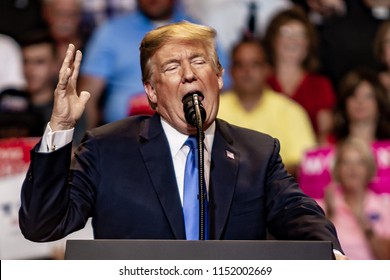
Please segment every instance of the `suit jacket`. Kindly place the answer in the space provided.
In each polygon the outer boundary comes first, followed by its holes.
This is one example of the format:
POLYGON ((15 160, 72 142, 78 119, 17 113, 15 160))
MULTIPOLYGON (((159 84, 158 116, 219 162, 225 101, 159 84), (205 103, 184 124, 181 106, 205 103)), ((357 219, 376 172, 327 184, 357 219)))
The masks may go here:
MULTIPOLYGON (((129 118, 94 129, 87 133, 86 137, 71 159, 71 144, 47 154, 31 151, 31 164, 22 188, 22 203, 19 214, 20 227, 26 238, 35 241, 48 241, 62 238, 74 231, 83 228, 88 218, 93 217, 92 221, 95 239, 185 239, 184 218, 168 142, 162 127, 159 114, 152 117, 138 116, 129 118)), ((244 240, 266 239, 268 230, 276 239, 295 240, 332 240, 335 248, 341 250, 334 227, 314 200, 303 194, 293 177, 286 172, 279 154, 279 142, 270 136, 250 130, 233 126, 217 118, 215 136, 212 150, 209 193, 209 239, 244 240), (234 157, 228 156, 227 152, 233 153, 234 157)))

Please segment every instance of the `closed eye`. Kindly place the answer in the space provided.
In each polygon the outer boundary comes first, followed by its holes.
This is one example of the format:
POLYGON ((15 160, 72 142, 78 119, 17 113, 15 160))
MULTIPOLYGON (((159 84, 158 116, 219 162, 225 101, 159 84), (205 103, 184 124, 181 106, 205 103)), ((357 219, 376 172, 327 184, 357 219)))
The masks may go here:
POLYGON ((202 65, 206 63, 206 60, 203 58, 199 57, 194 59, 190 62, 194 65, 202 65))
POLYGON ((163 72, 167 72, 176 70, 179 66, 179 64, 177 63, 171 63, 164 65, 163 70, 162 68, 163 72))

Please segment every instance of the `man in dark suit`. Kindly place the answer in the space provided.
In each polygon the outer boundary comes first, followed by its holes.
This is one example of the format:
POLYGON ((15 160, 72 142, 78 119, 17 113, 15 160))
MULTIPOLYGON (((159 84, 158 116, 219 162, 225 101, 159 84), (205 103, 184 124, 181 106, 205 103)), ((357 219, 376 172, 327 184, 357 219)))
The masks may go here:
POLYGON ((264 134, 230 125, 216 118, 219 102, 219 92, 223 85, 222 76, 223 70, 216 55, 214 41, 216 33, 208 27, 183 22, 155 29, 145 36, 140 47, 144 87, 151 106, 157 112, 153 117, 140 116, 127 118, 89 131, 72 159, 70 142, 75 123, 82 114, 90 94, 86 92, 76 93, 76 82, 82 54, 70 45, 60 73, 52 116, 42 140, 31 153, 31 164, 22 189, 22 203, 19 215, 21 229, 26 238, 35 241, 47 241, 59 239, 84 226, 88 218, 93 217, 94 238, 186 239, 185 222, 182 208, 184 167, 186 155, 182 148, 188 136, 197 133, 196 127, 188 124, 184 116, 182 100, 188 93, 199 92, 206 115, 203 125, 205 136, 205 178, 208 195, 208 235, 210 239, 266 239, 267 231, 278 239, 309 240, 332 240, 335 249, 342 251, 333 225, 324 215, 323 211, 313 200, 302 193, 295 181, 286 171, 279 155, 279 141, 264 134))

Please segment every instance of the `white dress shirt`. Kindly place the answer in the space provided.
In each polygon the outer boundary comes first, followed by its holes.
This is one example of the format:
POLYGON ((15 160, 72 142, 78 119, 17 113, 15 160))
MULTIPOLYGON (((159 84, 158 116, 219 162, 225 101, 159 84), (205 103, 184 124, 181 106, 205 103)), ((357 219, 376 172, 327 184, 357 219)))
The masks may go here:
MULTIPOLYGON (((178 131, 165 121, 166 120, 161 119, 163 128, 167 138, 169 144, 174 166, 178 188, 182 204, 183 204, 184 173, 185 170, 186 158, 189 152, 189 147, 184 144, 188 137, 188 135, 183 134, 178 131)), ((209 185, 210 175, 210 168, 211 156, 212 144, 214 139, 215 129, 215 121, 205 132, 204 147, 204 170, 206 186, 207 190, 209 185)))

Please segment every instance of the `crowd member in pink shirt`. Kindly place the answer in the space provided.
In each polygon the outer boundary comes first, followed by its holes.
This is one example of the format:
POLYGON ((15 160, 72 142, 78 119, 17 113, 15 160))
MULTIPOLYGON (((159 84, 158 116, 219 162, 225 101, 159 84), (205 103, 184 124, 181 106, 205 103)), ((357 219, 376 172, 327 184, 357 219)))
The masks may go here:
POLYGON ((316 32, 314 27, 303 10, 297 7, 292 8, 281 12, 275 16, 268 26, 265 37, 265 41, 273 70, 272 74, 268 77, 268 83, 275 91, 280 92, 288 96, 302 105, 308 113, 319 143, 322 143, 331 128, 332 122, 332 115, 331 111, 335 102, 335 94, 330 80, 326 77, 317 73, 319 62, 317 55, 317 45, 316 32))
POLYGON ((371 149, 369 145, 361 139, 353 138, 348 138, 338 144, 335 156, 333 171, 334 182, 329 185, 326 190, 325 198, 317 200, 336 227, 341 244, 346 253, 350 259, 390 259, 390 195, 386 194, 376 194, 367 187, 369 182, 376 173, 376 166, 374 157, 371 149))
POLYGON ((299 172, 299 179, 300 187, 308 194, 314 197, 319 198, 323 196, 324 188, 328 185, 331 180, 331 164, 335 145, 351 137, 360 139, 370 145, 375 155, 377 166, 377 172, 370 184, 369 188, 377 193, 390 193, 390 145, 390 102, 385 89, 381 84, 376 71, 366 68, 359 68, 351 70, 340 82, 337 102, 334 109, 334 119, 333 128, 326 140, 328 145, 307 152, 302 159, 299 172))

